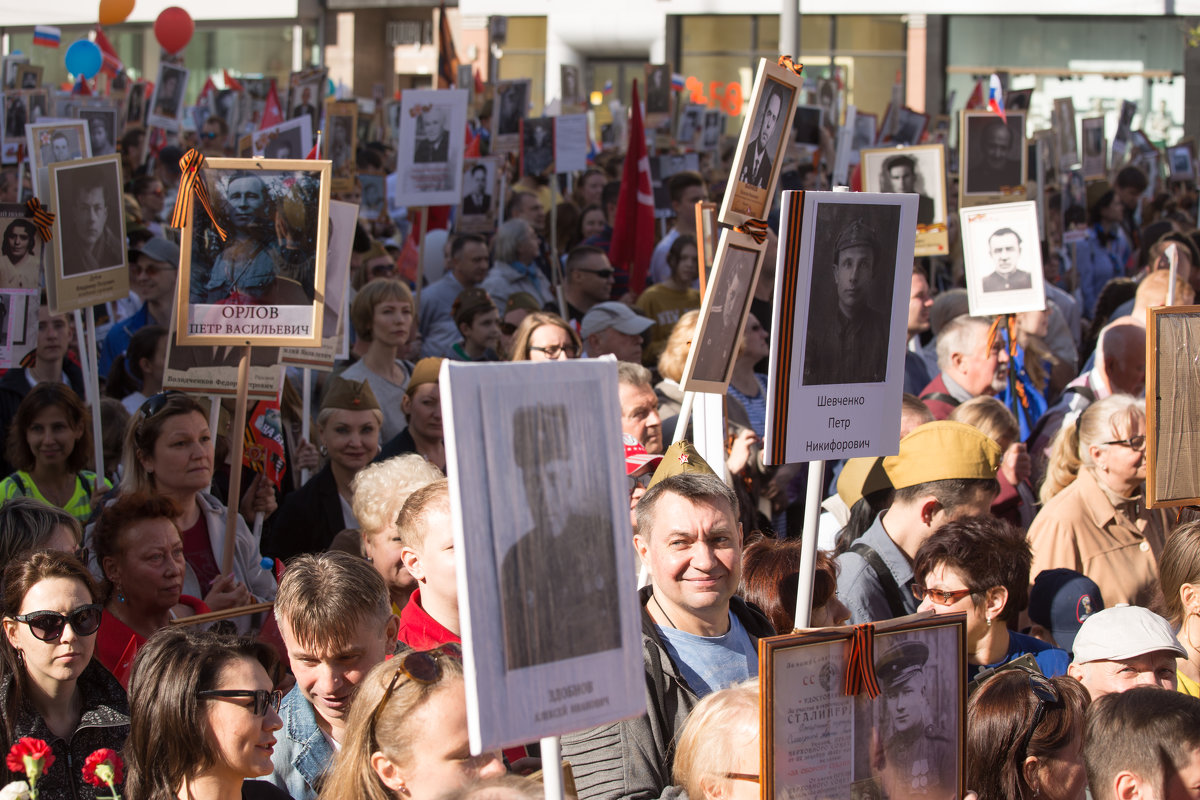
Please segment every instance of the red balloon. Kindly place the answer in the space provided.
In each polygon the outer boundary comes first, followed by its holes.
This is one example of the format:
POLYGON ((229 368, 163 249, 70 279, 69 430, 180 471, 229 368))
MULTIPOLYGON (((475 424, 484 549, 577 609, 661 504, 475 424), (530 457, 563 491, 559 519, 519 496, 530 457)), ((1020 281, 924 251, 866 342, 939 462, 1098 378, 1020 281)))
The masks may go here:
POLYGON ((186 47, 193 35, 195 26, 191 17, 183 8, 173 6, 164 9, 157 17, 154 26, 155 37, 162 48, 172 55, 176 54, 186 47))

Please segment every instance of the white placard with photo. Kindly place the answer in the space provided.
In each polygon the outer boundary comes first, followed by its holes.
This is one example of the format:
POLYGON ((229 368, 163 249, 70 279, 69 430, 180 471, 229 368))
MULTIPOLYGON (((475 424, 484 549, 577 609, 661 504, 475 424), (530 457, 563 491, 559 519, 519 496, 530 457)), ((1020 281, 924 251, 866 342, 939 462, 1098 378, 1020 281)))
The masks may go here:
POLYGON ((162 62, 159 70, 150 104, 147 122, 147 127, 159 127, 169 131, 179 132, 183 110, 184 98, 187 86, 189 70, 162 62))
POLYGON ((783 192, 780 241, 797 243, 779 250, 775 285, 766 415, 765 456, 771 464, 896 454, 899 440, 899 407, 902 393, 907 306, 910 293, 918 195, 833 192, 783 192))
POLYGON ((255 132, 252 139, 254 156, 272 159, 305 159, 312 148, 313 137, 311 115, 302 114, 297 117, 255 132))
POLYGON ((960 210, 969 309, 972 317, 1045 310, 1045 298, 1043 271, 1035 202, 1027 201, 974 207, 960 210))
POLYGON ((462 171, 468 92, 464 89, 449 90, 407 90, 402 94, 399 139, 397 151, 399 181, 393 202, 406 206, 457 205, 460 201, 462 189, 462 171))
POLYGON ((473 754, 605 724, 646 713, 640 622, 637 604, 627 482, 621 455, 616 361, 587 359, 563 363, 463 364, 445 360, 440 377, 467 695, 469 738, 473 754), (598 443, 581 458, 580 442, 598 443))
POLYGON ((569 114, 555 117, 554 144, 554 158, 556 173, 573 172, 581 172, 587 169, 587 159, 588 143, 586 114, 569 114))

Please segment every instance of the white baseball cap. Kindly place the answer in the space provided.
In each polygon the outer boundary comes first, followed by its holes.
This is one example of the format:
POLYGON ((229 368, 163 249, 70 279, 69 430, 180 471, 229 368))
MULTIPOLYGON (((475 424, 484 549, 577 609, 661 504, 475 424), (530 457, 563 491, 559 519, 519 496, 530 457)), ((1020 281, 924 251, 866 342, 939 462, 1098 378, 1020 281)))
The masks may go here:
POLYGON ((1083 622, 1074 640, 1074 663, 1079 664, 1097 661, 1119 661, 1158 651, 1170 651, 1178 657, 1185 657, 1186 653, 1179 644, 1168 622, 1162 617, 1142 607, 1126 605, 1118 605, 1093 614, 1083 622))

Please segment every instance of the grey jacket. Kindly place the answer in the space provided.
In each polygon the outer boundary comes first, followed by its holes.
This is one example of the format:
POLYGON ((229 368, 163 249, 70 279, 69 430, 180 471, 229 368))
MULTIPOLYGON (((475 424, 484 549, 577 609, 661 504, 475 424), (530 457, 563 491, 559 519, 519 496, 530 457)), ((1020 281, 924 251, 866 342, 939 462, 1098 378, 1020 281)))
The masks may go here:
MULTIPOLYGON (((645 607, 652 594, 652 587, 646 586, 639 593, 642 610, 642 633, 647 713, 642 716, 562 737, 562 757, 571 764, 578 796, 582 800, 642 800, 686 797, 682 789, 671 784, 675 739, 686 718, 699 699, 673 663, 645 607)), ((756 644, 759 637, 775 635, 771 625, 762 613, 736 596, 731 599, 731 609, 756 644)))

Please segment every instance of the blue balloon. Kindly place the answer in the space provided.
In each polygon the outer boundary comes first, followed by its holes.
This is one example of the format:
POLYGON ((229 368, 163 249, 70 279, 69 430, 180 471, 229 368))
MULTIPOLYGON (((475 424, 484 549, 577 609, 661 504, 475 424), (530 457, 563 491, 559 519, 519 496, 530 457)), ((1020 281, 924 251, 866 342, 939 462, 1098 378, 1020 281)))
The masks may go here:
POLYGON ((65 54, 65 65, 69 73, 82 76, 87 79, 93 78, 99 71, 102 65, 103 57, 100 48, 94 43, 85 39, 81 39, 72 43, 68 48, 65 54))

